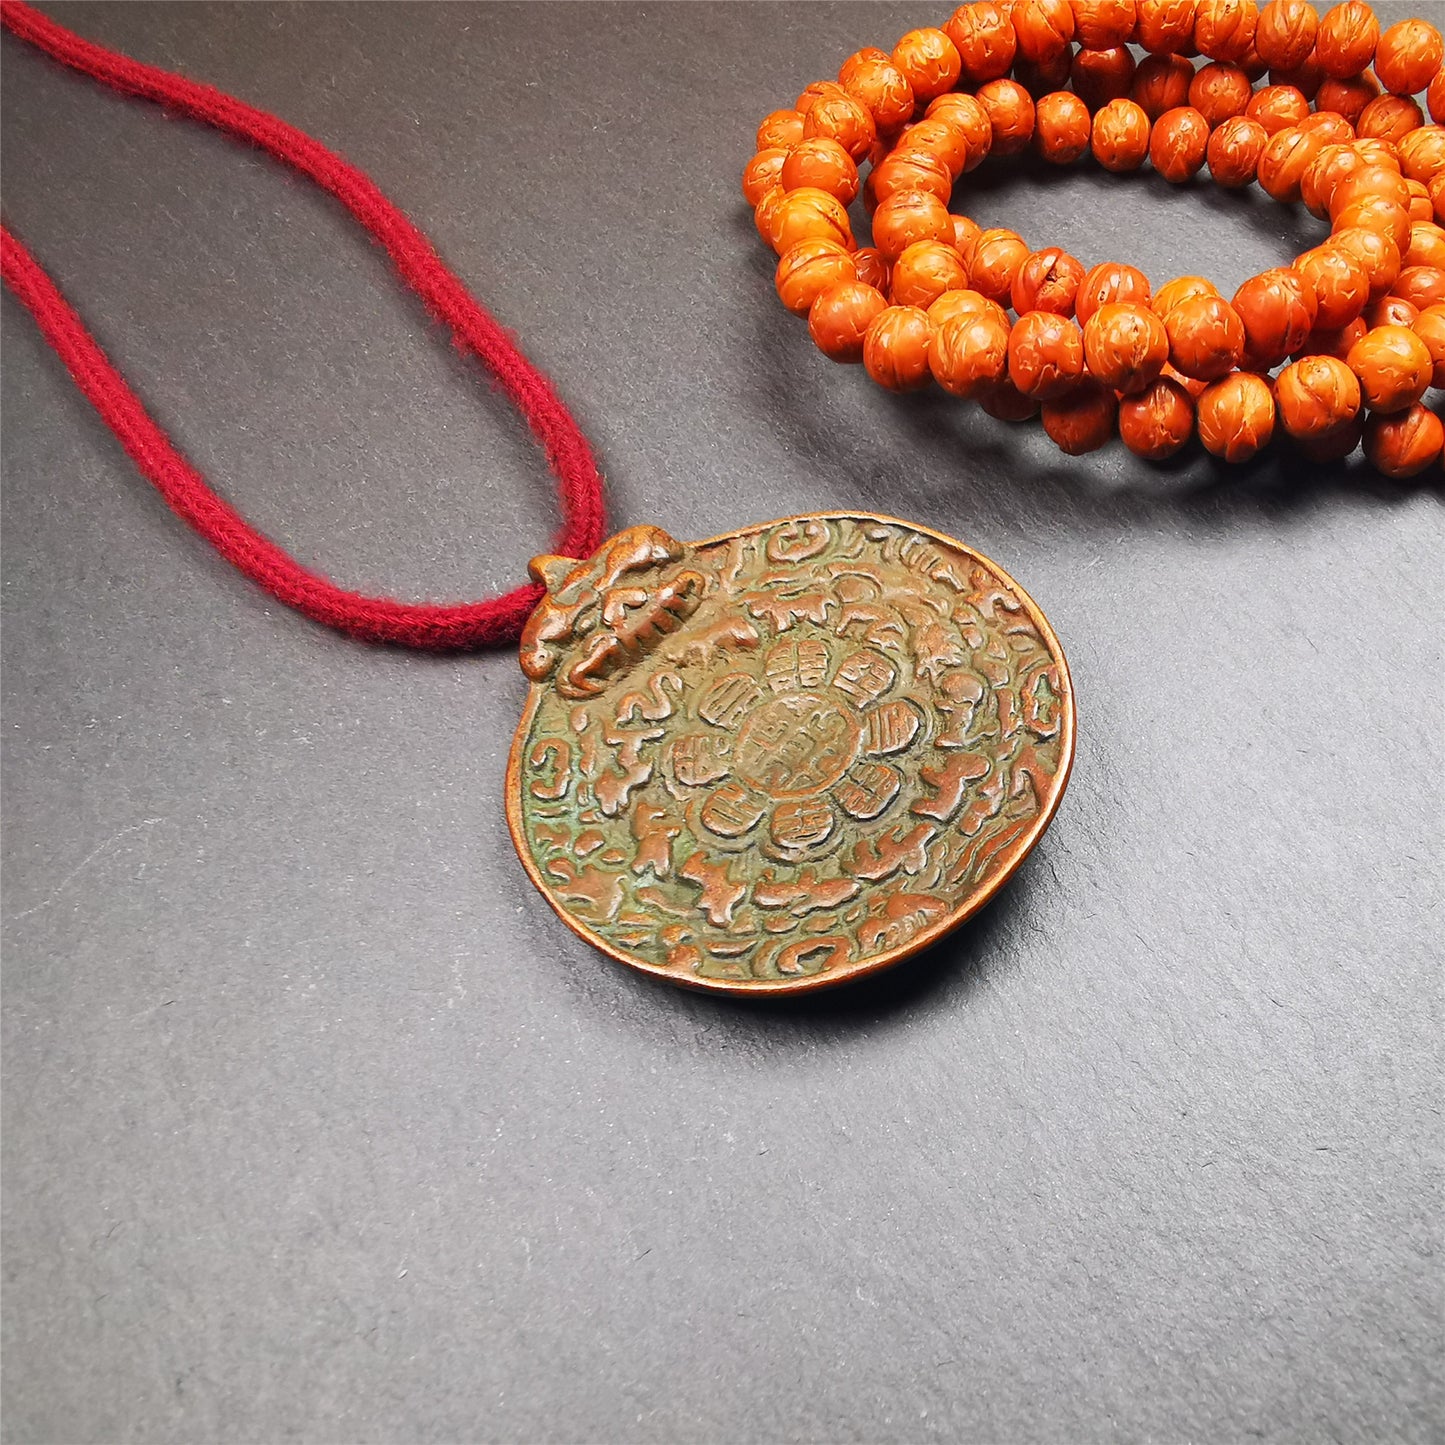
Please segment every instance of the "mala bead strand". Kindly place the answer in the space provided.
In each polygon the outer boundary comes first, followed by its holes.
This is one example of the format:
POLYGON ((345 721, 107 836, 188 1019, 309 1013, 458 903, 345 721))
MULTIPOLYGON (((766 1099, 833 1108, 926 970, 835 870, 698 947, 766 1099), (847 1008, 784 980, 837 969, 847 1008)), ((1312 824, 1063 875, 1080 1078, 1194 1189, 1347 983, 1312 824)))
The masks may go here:
POLYGON ((1116 434, 1137 456, 1162 461, 1192 440, 1226 462, 1247 461, 1283 432, 1315 461, 1339 460, 1362 446, 1372 465, 1393 478, 1441 468, 1445 425, 1423 402, 1430 388, 1445 389, 1445 38, 1424 19, 1382 26, 1364 0, 1319 7, 1303 0, 969 0, 936 25, 908 31, 890 51, 866 47, 843 60, 836 81, 818 81, 760 122, 741 186, 760 235, 776 253, 775 290, 830 360, 863 365, 871 379, 896 392, 933 384, 1005 421, 1040 417, 1045 432, 1069 455, 1095 450, 1116 434), (1203 175, 1229 190, 1257 185, 1280 204, 1301 205, 1330 229, 1317 246, 1244 282, 1228 300, 1207 277, 1179 276, 1153 291, 1142 271, 1118 261, 1088 265, 1054 245, 1034 249, 1016 232, 950 211, 956 189, 986 159, 1030 151, 1058 167, 1089 157, 1120 175, 1147 165, 1176 185, 1203 175), (871 219, 871 244, 859 246, 848 209, 858 203, 871 219))

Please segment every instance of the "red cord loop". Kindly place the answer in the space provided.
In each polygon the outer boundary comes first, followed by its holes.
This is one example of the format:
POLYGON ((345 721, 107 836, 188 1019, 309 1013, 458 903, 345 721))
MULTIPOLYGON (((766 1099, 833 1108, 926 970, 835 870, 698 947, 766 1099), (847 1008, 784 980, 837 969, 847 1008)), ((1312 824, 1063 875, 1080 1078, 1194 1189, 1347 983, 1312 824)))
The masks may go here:
MULTIPOLYGON (((528 361, 501 326, 435 253, 425 235, 360 171, 303 131, 218 90, 120 55, 77 36, 20 0, 0 0, 0 24, 54 59, 120 92, 156 102, 257 146, 309 177, 339 200, 385 248, 402 280, 451 331, 455 345, 482 362, 528 421, 558 481, 563 523, 552 549, 560 555, 587 557, 606 535, 601 479, 589 445, 545 375, 528 361)), ((82 391, 171 508, 236 567, 279 600, 317 621, 362 639, 443 651, 514 642, 542 592, 532 583, 493 599, 456 605, 415 604, 348 591, 301 565, 216 494, 150 415, 35 258, 9 230, 0 225, 0 275, 32 315, 82 391)))

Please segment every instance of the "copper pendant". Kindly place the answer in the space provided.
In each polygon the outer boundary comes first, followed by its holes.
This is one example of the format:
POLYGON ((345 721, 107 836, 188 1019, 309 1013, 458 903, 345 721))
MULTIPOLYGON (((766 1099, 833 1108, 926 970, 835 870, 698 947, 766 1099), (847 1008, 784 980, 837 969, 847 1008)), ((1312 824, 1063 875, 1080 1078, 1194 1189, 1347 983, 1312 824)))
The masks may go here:
POLYGON ((586 941, 630 966, 686 986, 738 994, 793 992, 833 985, 879 970, 930 945, 982 907, 1011 875, 1053 819, 1071 767, 1076 714, 1066 663, 1050 626, 1033 601, 995 564, 946 535, 867 512, 789 517, 687 545, 648 525, 617 534, 589 560, 538 557, 531 572, 548 590, 522 635, 521 665, 532 684, 507 771, 507 820, 524 867, 562 920, 586 941))

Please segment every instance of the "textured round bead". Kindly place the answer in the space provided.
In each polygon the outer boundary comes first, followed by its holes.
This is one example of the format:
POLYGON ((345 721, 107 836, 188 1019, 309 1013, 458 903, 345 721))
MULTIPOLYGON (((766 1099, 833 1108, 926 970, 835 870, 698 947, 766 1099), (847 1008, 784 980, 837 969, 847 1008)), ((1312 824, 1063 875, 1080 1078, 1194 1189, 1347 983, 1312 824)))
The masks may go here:
POLYGON ((803 140, 804 116, 795 110, 787 109, 771 112, 760 124, 756 134, 756 149, 760 151, 773 148, 788 149, 803 140))
POLYGON ((1314 50, 1318 27, 1318 15, 1313 5, 1306 0, 1271 0, 1259 15, 1253 39, 1254 46, 1260 57, 1272 72, 1291 71, 1305 64, 1314 50))
POLYGON ((939 241, 923 240, 912 244, 904 249, 892 266, 890 283, 891 299, 895 304, 925 308, 948 290, 964 288, 968 282, 968 272, 962 260, 952 246, 939 241))
POLYGON ((1229 462, 1241 462, 1253 456, 1270 441, 1275 427, 1275 401, 1268 381, 1251 372, 1235 372, 1208 386, 1197 401, 1197 423, 1200 439, 1207 450, 1229 462))
POLYGON ((1042 97, 1036 104, 1033 140, 1035 148, 1044 159, 1054 164, 1071 164, 1090 149, 1091 118, 1085 102, 1069 91, 1056 91, 1042 97))
POLYGON ((820 96, 804 116, 802 139, 825 138, 837 140, 856 163, 867 156, 876 139, 876 128, 870 111, 856 98, 840 87, 834 87, 834 92, 820 96))
POLYGON ((1361 0, 1346 0, 1328 10, 1319 23, 1314 52, 1316 60, 1328 77, 1342 79, 1357 76, 1371 64, 1380 35, 1380 28, 1372 10, 1361 0))
POLYGON ((1145 305, 1134 303, 1106 303, 1095 310, 1085 324, 1083 336, 1087 364, 1092 375, 1103 384, 1125 394, 1141 392, 1153 386, 1169 357, 1169 343, 1166 329, 1157 315, 1145 305))
POLYGON ((1354 420, 1361 407, 1361 390, 1355 374, 1343 361, 1328 356, 1315 356, 1292 363, 1281 371, 1276 381, 1276 399, 1281 423, 1292 436, 1303 438, 1320 438, 1354 420))
POLYGON ((775 272, 775 288, 785 307, 795 315, 807 315, 818 296, 832 287, 857 278, 853 257, 839 243, 823 238, 814 237, 800 241, 783 253, 775 272))
POLYGON ((805 188, 816 188, 831 194, 846 207, 856 198, 859 188, 859 179, 856 165, 843 147, 832 138, 815 138, 802 141, 787 154, 780 169, 781 184, 789 191, 805 188))
POLYGON ((903 191, 881 201, 872 218, 873 244, 890 264, 910 245, 921 240, 951 241, 953 234, 952 218, 943 202, 930 193, 918 191, 903 191))
POLYGON ((938 325, 932 335, 927 361, 932 374, 942 388, 956 396, 968 398, 1004 376, 1007 365, 1009 329, 1003 318, 980 311, 958 315, 938 325))
POLYGON ((1192 46, 1197 10, 1197 0, 1138 0, 1135 40, 1149 54, 1171 55, 1177 54, 1192 46))
POLYGON ((818 296, 809 311, 809 330, 814 343, 823 354, 835 362, 854 363, 863 361, 864 338, 871 323, 888 305, 886 297, 874 287, 855 281, 836 285, 818 296))
POLYGON ((1239 316, 1230 304, 1218 296, 1197 296, 1174 305, 1163 319, 1170 345, 1170 363, 1180 373, 1201 380, 1210 381, 1221 377, 1237 366, 1242 358, 1245 344, 1245 331, 1239 316))
POLYGON ((844 89, 868 109, 877 134, 891 134, 913 117, 916 101, 913 91, 906 78, 883 52, 865 53, 861 52, 843 63, 839 73, 839 82, 844 89))
POLYGON ((1188 104, 1202 115, 1211 129, 1229 118, 1244 113, 1253 96, 1253 87, 1247 74, 1237 65, 1216 60, 1200 68, 1193 77, 1188 92, 1188 104))
POLYGON ((1150 55, 1137 68, 1128 96, 1145 112, 1149 121, 1153 122, 1170 110, 1188 104, 1190 88, 1195 74, 1193 66, 1180 55, 1150 55))
POLYGON ((877 315, 869 326, 864 338, 863 357, 865 368, 872 379, 890 391, 908 391, 926 385, 930 378, 929 351, 933 328, 925 312, 917 307, 891 305, 877 315))
POLYGON ((749 205, 755 209, 770 190, 780 184, 782 167, 789 154, 786 149, 774 147, 759 151, 748 163, 744 170, 742 181, 743 194, 749 205))
POLYGON ((1439 460, 1445 445, 1445 427, 1439 418, 1422 406, 1417 404, 1402 412, 1371 417, 1364 427, 1364 443, 1367 456, 1376 468, 1387 476, 1398 479, 1415 476, 1439 460))
POLYGON ((1103 107, 1094 117, 1091 138, 1092 153, 1101 166, 1112 172, 1125 172, 1139 168, 1149 153, 1150 139, 1150 120, 1141 107, 1131 100, 1115 100, 1103 107))
POLYGON ((1037 65, 1057 58, 1071 42, 1075 29, 1073 10, 1068 0, 1015 0, 1012 13, 1018 55, 1037 65))
POLYGON ((1190 105, 1170 110, 1154 124, 1150 138, 1149 157, 1154 168, 1168 181, 1179 184, 1191 179, 1204 163, 1209 137, 1209 124, 1203 115, 1190 105))
POLYGON ((1375 412, 1388 414, 1407 409, 1419 400, 1431 383, 1433 368, 1431 354, 1423 341, 1409 327, 1388 325, 1371 329, 1351 347, 1346 362, 1358 378, 1365 403, 1375 412))
POLYGON ((1200 0, 1196 14, 1194 41, 1200 53, 1210 59, 1240 62, 1252 49, 1258 16, 1257 0, 1200 0))
POLYGON ((1170 378, 1161 377, 1138 395, 1121 397, 1118 406, 1118 428, 1121 439, 1130 451, 1148 460, 1157 461, 1171 456, 1187 443, 1194 430, 1195 408, 1190 395, 1180 383, 1170 378))
POLYGON ((1071 64, 1070 80, 1073 92, 1092 113, 1112 100, 1128 96, 1136 73, 1136 66, 1132 54, 1125 44, 1106 48, 1083 49, 1076 53, 1071 64))
POLYGON ((1218 289, 1207 278, 1191 275, 1175 278, 1164 284, 1152 298, 1151 307, 1159 317, 1164 318, 1176 306, 1195 297, 1219 295, 1218 289))
POLYGON ((1010 299, 1014 310, 1019 314, 1034 310, 1048 311, 1067 316, 1073 314, 1079 285, 1086 273, 1082 263, 1061 248, 1054 247, 1029 254, 1015 275, 1011 287, 1010 299))
POLYGON ((911 86, 917 100, 925 102, 937 95, 952 89, 960 75, 961 59, 952 41, 944 31, 933 28, 922 28, 908 32, 899 40, 892 53, 891 60, 911 86))
POLYGON ((1102 306, 1114 302, 1132 302, 1145 305, 1150 301, 1150 287, 1147 277, 1135 267, 1118 263, 1106 262, 1092 267, 1081 281, 1075 301, 1075 314, 1082 325, 1102 306))
POLYGON ((768 217, 766 235, 776 252, 780 255, 801 240, 819 236, 847 246, 852 242, 852 233, 846 210, 836 197, 816 188, 803 188, 782 195, 773 205, 768 217))
POLYGON ((1206 159, 1212 178, 1223 187, 1234 189, 1250 185, 1256 178, 1259 159, 1269 138, 1265 127, 1257 120, 1235 115, 1211 132, 1206 151, 1206 159))
POLYGON ((1034 102, 1026 89, 1013 80, 999 79, 982 86, 976 94, 990 121, 992 153, 999 155, 1014 154, 1025 149, 1032 138, 1035 118, 1034 102))
POLYGON ((1114 393, 1087 377, 1062 397, 1044 402, 1041 411, 1042 422, 1046 433, 1065 454, 1078 455, 1098 449, 1106 444, 1114 433, 1117 404, 1114 393))
POLYGON ((1300 90, 1293 86, 1273 84, 1254 92, 1248 100, 1245 114, 1260 124, 1269 135, 1302 123, 1310 114, 1309 102, 1300 90))
POLYGON ((1314 294, 1317 305, 1315 324, 1324 330, 1341 327, 1359 315, 1368 301, 1370 292, 1369 274, 1362 262, 1347 248, 1326 244, 1305 253, 1296 260, 1295 269, 1314 294))
POLYGON ((1432 367, 1431 386, 1438 388, 1445 387, 1445 305, 1432 305, 1419 312, 1413 324, 1414 331, 1424 344, 1431 358, 1432 367))
POLYGON ((1010 302, 1014 279, 1030 254, 1029 246, 1015 232, 1002 228, 992 228, 982 232, 975 246, 970 266, 970 282, 973 288, 989 298, 1005 306, 1010 302))
POLYGON ((1072 319, 1050 312, 1037 311, 1024 314, 1013 326, 1008 345, 1008 377, 1023 395, 1042 401, 1055 399, 1069 390, 1084 374, 1084 355, 1080 330, 1072 319))
POLYGON ((990 0, 979 0, 959 7, 943 27, 960 56, 962 78, 971 88, 1007 75, 1015 61, 1016 39, 1010 14, 1005 7, 990 0))
POLYGON ((1232 304, 1244 327, 1245 337, 1244 364, 1252 368, 1271 369, 1303 345, 1316 324, 1318 305, 1314 291, 1299 273, 1290 268, 1273 268, 1245 282, 1234 295, 1232 304))

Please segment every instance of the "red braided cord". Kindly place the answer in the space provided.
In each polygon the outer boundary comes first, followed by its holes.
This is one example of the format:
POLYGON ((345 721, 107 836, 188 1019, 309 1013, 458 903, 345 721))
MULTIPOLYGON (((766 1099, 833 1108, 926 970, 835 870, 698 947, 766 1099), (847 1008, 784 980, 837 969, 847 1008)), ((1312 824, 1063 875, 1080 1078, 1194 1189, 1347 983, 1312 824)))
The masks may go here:
MULTIPOLYGON (((457 348, 480 359, 526 418, 558 479, 564 523, 554 545, 558 554, 586 558, 606 535, 601 479, 587 441, 545 375, 525 358, 506 332, 437 256, 427 239, 367 176, 307 134, 222 92, 106 50, 65 29, 20 0, 0 0, 0 24, 56 60, 126 94, 151 100, 258 146, 303 173, 337 198, 386 249, 402 279, 450 330, 457 348)), ((40 265, 9 230, 0 225, 0 272, 5 283, 29 310, 79 386, 135 462, 175 512, 241 571, 281 601, 320 622, 366 640, 441 650, 514 642, 542 591, 531 583, 494 599, 459 605, 415 604, 351 593, 302 566, 216 495, 149 414, 40 265)))

